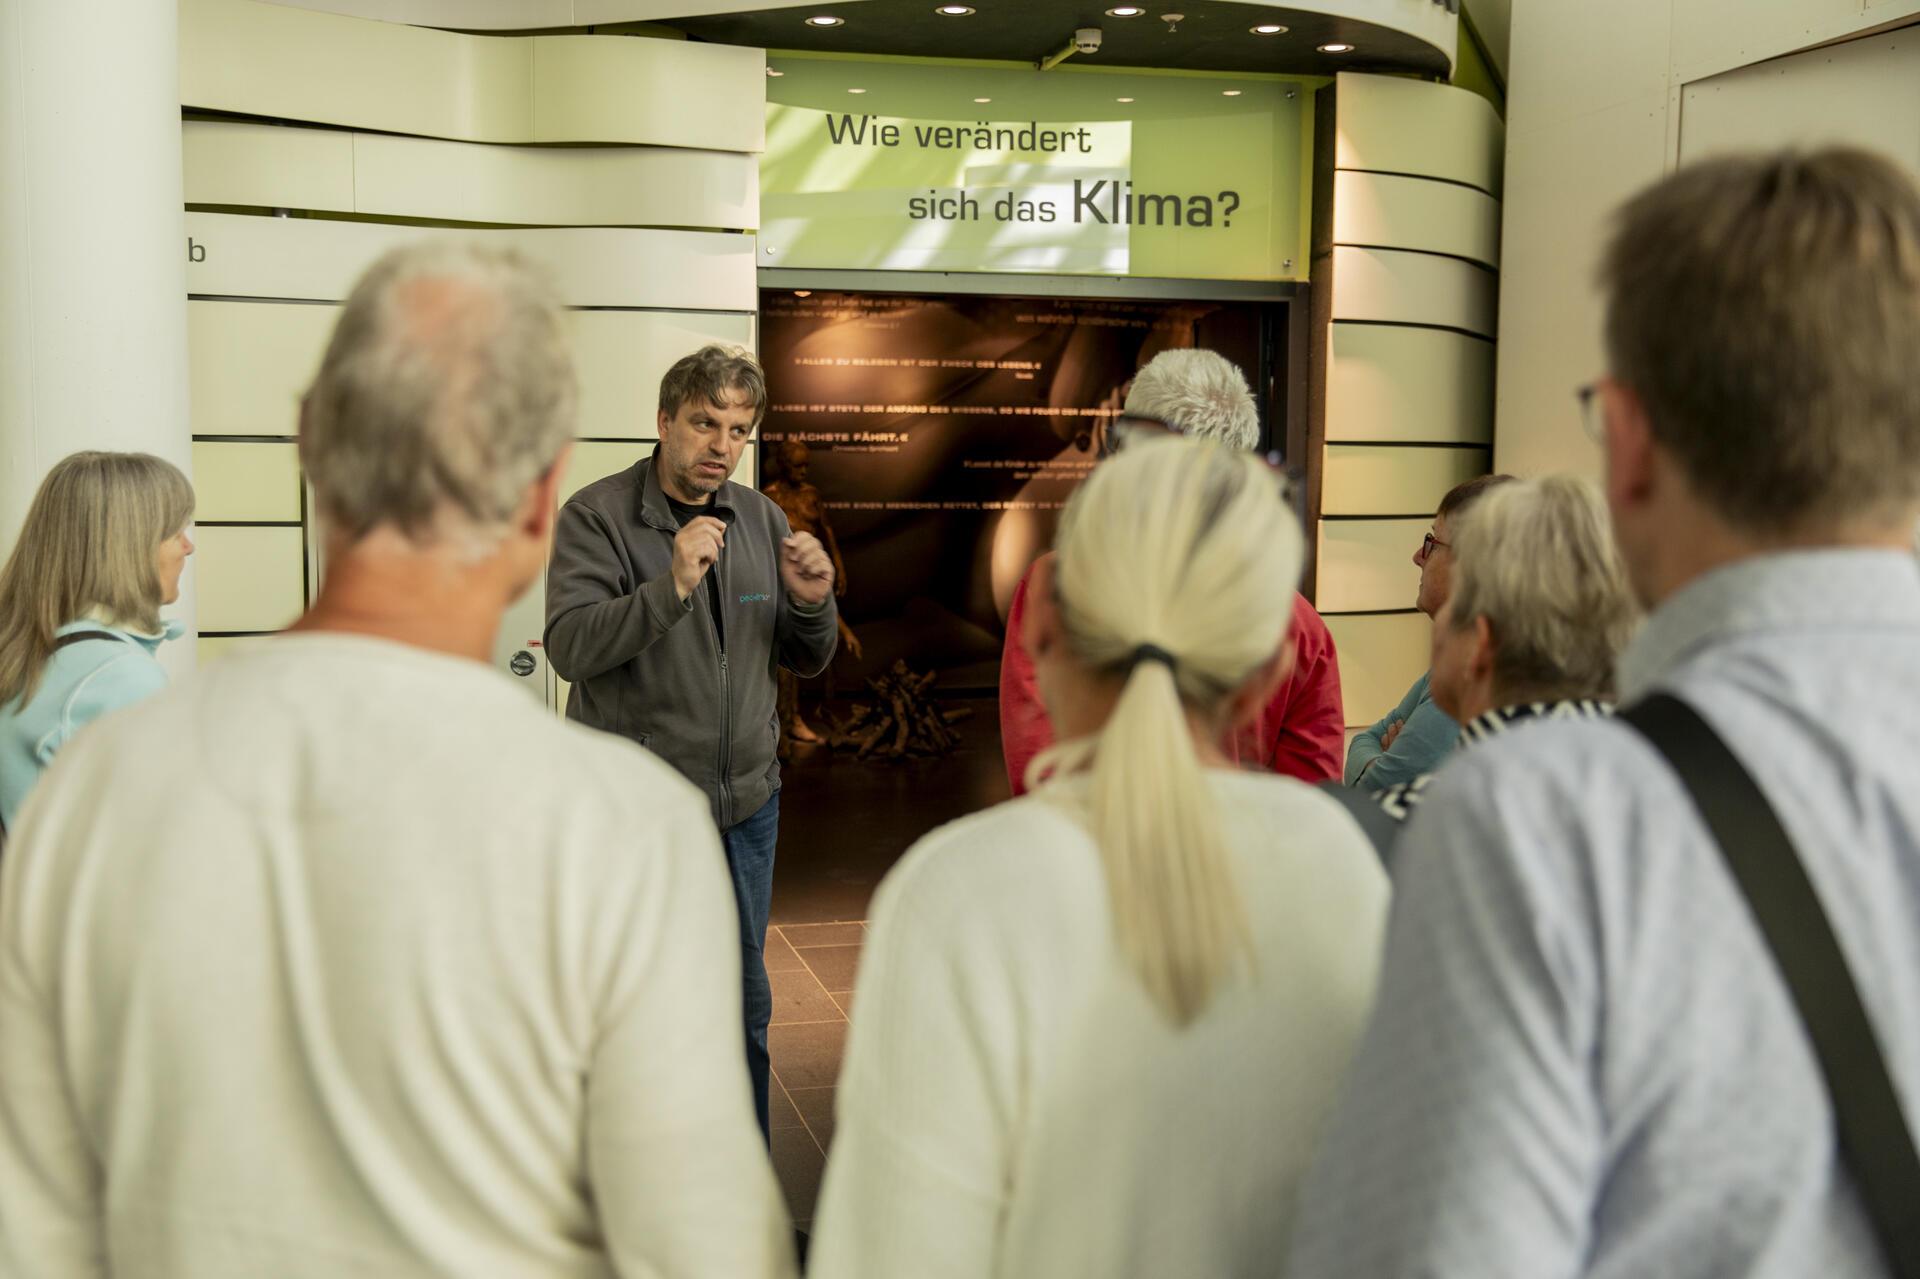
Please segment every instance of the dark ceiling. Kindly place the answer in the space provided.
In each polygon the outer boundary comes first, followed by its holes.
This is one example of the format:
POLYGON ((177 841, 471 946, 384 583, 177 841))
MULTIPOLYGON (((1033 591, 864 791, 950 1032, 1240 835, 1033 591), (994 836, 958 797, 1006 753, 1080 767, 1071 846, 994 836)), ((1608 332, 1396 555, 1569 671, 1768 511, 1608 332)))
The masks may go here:
POLYGON ((1104 40, 1097 54, 1073 54, 1071 65, 1323 75, 1345 70, 1405 71, 1445 78, 1451 56, 1405 33, 1346 18, 1218 0, 1178 0, 1144 4, 1145 15, 1124 19, 1105 14, 1122 0, 967 0, 978 12, 966 17, 947 17, 934 12, 942 0, 869 0, 840 4, 823 0, 817 5, 676 20, 668 24, 699 40, 784 50, 942 57, 1034 63, 1066 46, 1077 27, 1100 26, 1104 40), (807 25, 806 18, 821 14, 843 17, 844 26, 824 28, 807 25), (1290 28, 1282 35, 1254 35, 1251 26, 1274 22, 1290 28), (1351 54, 1323 54, 1317 46, 1337 42, 1356 46, 1351 54), (1175 28, 1160 17, 1167 11, 1185 15, 1175 28))

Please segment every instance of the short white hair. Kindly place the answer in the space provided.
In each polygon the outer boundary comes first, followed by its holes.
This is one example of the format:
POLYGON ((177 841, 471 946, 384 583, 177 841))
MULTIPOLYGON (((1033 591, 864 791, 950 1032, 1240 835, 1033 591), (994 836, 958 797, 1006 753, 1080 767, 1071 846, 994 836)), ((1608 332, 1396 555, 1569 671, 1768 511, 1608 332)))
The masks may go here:
POLYGON ((515 252, 447 242, 427 242, 389 251, 363 275, 344 306, 302 410, 302 457, 328 531, 355 542, 384 525, 421 544, 452 540, 483 544, 498 536, 529 488, 554 462, 573 434, 577 390, 561 308, 543 274, 515 252))
POLYGON ((1455 556, 1445 622, 1458 631, 1486 617, 1496 645, 1493 664, 1494 693, 1504 703, 1612 697, 1616 661, 1640 619, 1602 498, 1593 485, 1568 476, 1503 483, 1487 491, 1449 528, 1455 556))
POLYGON ((1258 411, 1244 375, 1235 364, 1215 352, 1198 349, 1175 349, 1162 352, 1140 370, 1130 388, 1123 411, 1127 415, 1158 419, 1189 437, 1213 440, 1240 450, 1255 450, 1259 441, 1258 411))

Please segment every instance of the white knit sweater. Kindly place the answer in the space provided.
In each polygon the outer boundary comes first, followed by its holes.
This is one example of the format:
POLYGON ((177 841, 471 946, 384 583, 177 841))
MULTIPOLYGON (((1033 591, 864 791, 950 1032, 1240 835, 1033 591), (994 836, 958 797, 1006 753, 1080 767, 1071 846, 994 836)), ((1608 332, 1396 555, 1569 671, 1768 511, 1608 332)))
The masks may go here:
POLYGON ((1223 989, 1196 1023, 1177 1031, 1160 1015, 1114 947, 1105 877, 1086 831, 1043 792, 953 824, 922 840, 881 887, 860 979, 837 1126, 814 1242, 809 1279, 1175 1279, 1275 1275, 1284 1255, 1294 1195, 1361 1031, 1371 999, 1388 899, 1387 880, 1359 828, 1332 799, 1288 778, 1210 773, 1257 948, 1257 975, 1223 989))
POLYGON ((750 1103, 739 1013, 737 920, 721 852, 702 796, 638 747, 558 721, 484 666, 371 639, 291 635, 215 664, 177 689, 85 731, 64 751, 29 803, 0 875, 0 1275, 280 1279, 361 1275, 521 1279, 622 1275, 756 1278, 791 1274, 790 1236, 750 1103))

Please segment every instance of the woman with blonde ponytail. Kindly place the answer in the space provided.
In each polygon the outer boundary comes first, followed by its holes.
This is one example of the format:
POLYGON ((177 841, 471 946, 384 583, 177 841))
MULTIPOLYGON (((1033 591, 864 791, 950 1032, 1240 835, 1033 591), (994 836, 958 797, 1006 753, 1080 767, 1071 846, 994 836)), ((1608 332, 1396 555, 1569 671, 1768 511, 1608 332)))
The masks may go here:
POLYGON ((160 643, 177 633, 161 619, 160 608, 177 600, 184 562, 194 550, 187 528, 196 500, 185 474, 159 457, 133 453, 81 452, 60 460, 43 480, 0 576, 0 824, 0 835, 12 826, 29 791, 62 745, 87 722, 158 691, 166 682, 155 654, 160 643))
POLYGON ((1270 1275, 1284 1254, 1294 1193, 1369 1010, 1387 901, 1386 879, 1359 829, 1334 800, 1292 779, 1233 770, 1222 746, 1287 675, 1289 625, 1304 543, 1277 476, 1256 457, 1215 443, 1170 439, 1133 446, 1095 471, 1065 512, 1055 557, 1031 583, 1026 639, 1059 744, 1032 764, 1035 793, 936 831, 912 849, 879 890, 864 962, 809 1276, 1039 1279, 1270 1275))

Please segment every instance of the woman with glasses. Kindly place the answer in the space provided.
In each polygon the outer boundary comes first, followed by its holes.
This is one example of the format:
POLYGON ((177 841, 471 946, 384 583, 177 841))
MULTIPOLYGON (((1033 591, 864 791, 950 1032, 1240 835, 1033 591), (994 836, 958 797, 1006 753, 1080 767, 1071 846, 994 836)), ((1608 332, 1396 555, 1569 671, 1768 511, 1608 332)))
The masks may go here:
POLYGON ((1095 471, 1066 509, 1055 557, 1042 562, 1031 585, 1026 631, 1042 698, 1062 741, 1042 758, 1037 791, 936 831, 911 849, 878 891, 809 1273, 819 1279, 1267 1276, 1285 1252, 1294 1193, 1368 1014, 1387 902, 1386 878, 1360 832, 1332 798, 1296 780, 1235 769, 1219 744, 1266 703, 1293 660, 1287 640, 1304 539, 1275 474, 1252 453, 1178 437, 1133 445, 1095 471))
MULTIPOLYGON (((1412 780, 1436 768, 1456 744, 1460 726, 1432 701, 1428 674, 1422 675, 1394 710, 1355 737, 1348 749, 1345 776, 1346 784, 1372 794, 1412 780)), ((1513 480, 1509 475, 1482 476, 1456 486, 1442 498, 1431 528, 1412 559, 1422 572, 1415 606, 1430 618, 1437 615, 1449 594, 1453 556, 1450 527, 1492 487, 1513 480)))

